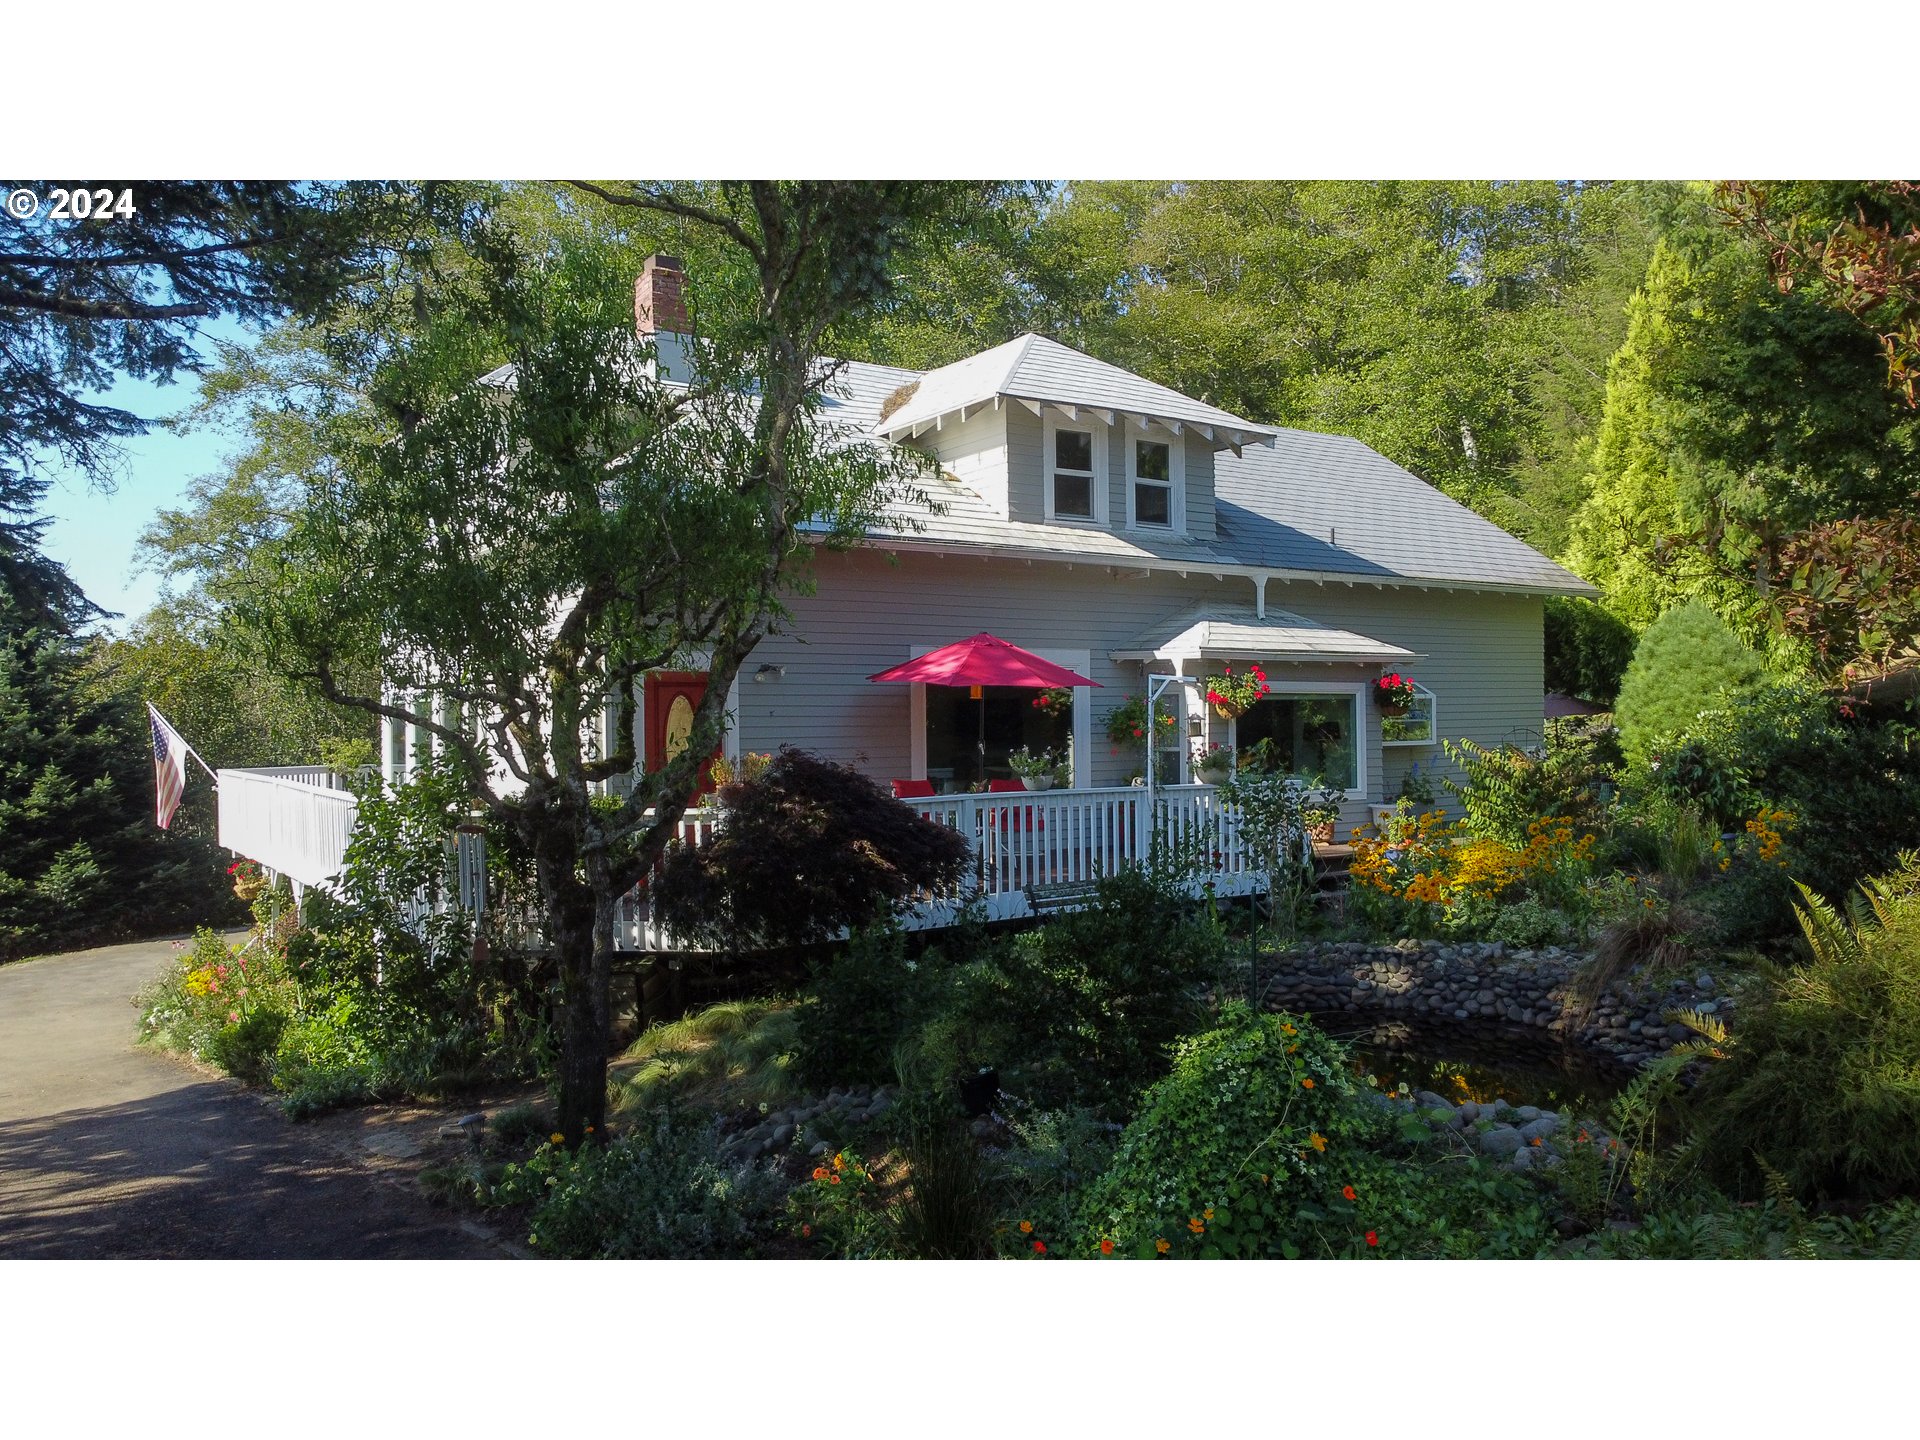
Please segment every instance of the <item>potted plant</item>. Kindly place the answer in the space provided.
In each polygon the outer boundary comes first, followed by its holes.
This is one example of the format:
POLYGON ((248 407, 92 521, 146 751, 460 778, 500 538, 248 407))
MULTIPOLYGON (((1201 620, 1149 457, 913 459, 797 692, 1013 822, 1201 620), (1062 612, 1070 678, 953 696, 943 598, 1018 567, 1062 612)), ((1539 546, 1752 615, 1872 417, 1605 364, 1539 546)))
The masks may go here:
MULTIPOLYGON (((1109 714, 1106 729, 1107 735, 1117 754, 1120 748, 1144 743, 1146 739, 1147 705, 1144 697, 1134 695, 1109 714)), ((1177 718, 1166 703, 1155 706, 1155 728, 1163 740, 1172 736, 1177 728, 1177 718)))
POLYGON ((1051 789, 1063 761, 1056 752, 1046 751, 1036 752, 1024 746, 1010 753, 1008 760, 1009 766, 1031 791, 1043 791, 1051 789))
POLYGON ((1255 662, 1246 672, 1236 675, 1231 665, 1225 666, 1223 675, 1213 678, 1206 693, 1207 701, 1219 716, 1226 719, 1235 719, 1269 692, 1268 679, 1262 666, 1255 662))
POLYGON ((1381 676, 1374 684, 1373 692, 1376 703, 1382 714, 1391 717, 1403 716, 1416 697, 1414 683, 1397 672, 1381 676))
POLYGON ((1060 717, 1070 715, 1073 708, 1073 697, 1071 689, 1064 687, 1050 687, 1038 691, 1031 702, 1031 707, 1050 717, 1060 717))
POLYGON ((1194 772, 1202 783, 1218 785, 1232 773, 1232 751, 1218 742, 1208 744, 1196 739, 1193 743, 1192 761, 1194 772))
POLYGON ((1317 780, 1307 785, 1302 806, 1302 818, 1311 839, 1318 844, 1334 844, 1341 803, 1343 796, 1338 788, 1317 780))

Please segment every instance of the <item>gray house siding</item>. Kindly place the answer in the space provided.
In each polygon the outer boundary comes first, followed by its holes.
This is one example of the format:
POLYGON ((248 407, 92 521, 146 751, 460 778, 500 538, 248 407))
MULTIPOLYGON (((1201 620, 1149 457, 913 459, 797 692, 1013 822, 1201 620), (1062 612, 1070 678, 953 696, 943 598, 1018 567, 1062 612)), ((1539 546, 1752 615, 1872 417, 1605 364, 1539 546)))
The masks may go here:
MULTIPOLYGON (((814 594, 794 597, 790 622, 755 651, 739 688, 738 737, 742 749, 769 750, 788 743, 848 761, 880 779, 911 774, 910 687, 870 684, 865 676, 906 660, 915 652, 986 630, 1032 650, 1087 650, 1090 677, 1105 687, 1091 693, 1091 784, 1123 784, 1136 757, 1112 754, 1103 734, 1108 713, 1145 687, 1140 665, 1112 660, 1108 653, 1146 628, 1200 602, 1253 598, 1249 580, 1121 571, 1094 565, 903 553, 894 561, 875 549, 816 555, 814 594), (784 667, 777 679, 748 680, 762 664, 784 667)), ((1437 695, 1441 735, 1493 744, 1537 736, 1542 694, 1541 602, 1537 598, 1422 590, 1273 583, 1267 605, 1403 646, 1425 656, 1403 668, 1437 695)), ((1445 764, 1439 747, 1382 747, 1378 712, 1365 703, 1365 783, 1369 802, 1390 799, 1413 762, 1428 770, 1445 764)), ((1379 672, 1372 666, 1273 663, 1267 667, 1275 681, 1368 682, 1379 672)), ((1365 802, 1349 805, 1343 825, 1366 819, 1365 802)))
POLYGON ((989 407, 963 421, 951 420, 937 430, 921 437, 921 448, 931 448, 943 467, 988 502, 1000 518, 1009 519, 1009 464, 1006 409, 995 410, 989 407))

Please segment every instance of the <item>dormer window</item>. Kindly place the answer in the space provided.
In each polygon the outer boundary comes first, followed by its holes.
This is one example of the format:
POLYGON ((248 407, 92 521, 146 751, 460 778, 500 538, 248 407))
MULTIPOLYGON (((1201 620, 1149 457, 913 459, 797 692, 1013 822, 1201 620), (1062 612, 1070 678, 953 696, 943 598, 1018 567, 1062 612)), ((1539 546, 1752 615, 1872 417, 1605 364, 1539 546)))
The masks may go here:
POLYGON ((1102 480, 1105 451, 1105 431, 1056 421, 1049 416, 1045 439, 1047 464, 1046 483, 1046 515, 1048 520, 1101 522, 1105 519, 1105 485, 1102 480))
POLYGON ((1184 529, 1183 450, 1173 439, 1150 437, 1136 423, 1130 426, 1128 438, 1128 527, 1184 529))

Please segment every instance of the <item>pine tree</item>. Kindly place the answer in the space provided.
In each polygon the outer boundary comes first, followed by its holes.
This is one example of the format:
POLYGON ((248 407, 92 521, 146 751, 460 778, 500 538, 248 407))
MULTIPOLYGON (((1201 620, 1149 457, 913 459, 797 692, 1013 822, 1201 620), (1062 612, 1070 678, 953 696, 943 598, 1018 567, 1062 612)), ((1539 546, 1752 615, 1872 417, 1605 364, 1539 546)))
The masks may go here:
POLYGON ((144 716, 129 696, 99 692, 88 675, 86 644, 53 625, 27 623, 9 597, 0 591, 0 960, 121 934, 164 929, 210 912, 221 870, 210 842, 188 830, 162 833, 154 823, 149 740, 144 716))

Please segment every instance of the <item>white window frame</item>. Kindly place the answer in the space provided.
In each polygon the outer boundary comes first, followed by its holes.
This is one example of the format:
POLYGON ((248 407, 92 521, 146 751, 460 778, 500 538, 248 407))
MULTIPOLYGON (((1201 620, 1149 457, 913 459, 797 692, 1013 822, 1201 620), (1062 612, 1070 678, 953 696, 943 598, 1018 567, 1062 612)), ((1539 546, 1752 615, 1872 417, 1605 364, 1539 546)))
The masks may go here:
MULTIPOLYGON (((1364 800, 1368 798, 1368 756, 1370 747, 1368 691, 1370 687, 1367 682, 1326 681, 1322 682, 1268 680, 1269 694, 1350 695, 1354 706, 1356 744, 1355 785, 1343 792, 1348 800, 1364 800)), ((1228 726, 1228 747, 1238 752, 1237 717, 1228 726)))
POLYGON ((1440 743, 1438 720, 1437 698, 1432 690, 1415 681, 1413 686, 1418 702, 1424 705, 1429 724, 1429 732, 1426 738, 1400 739, 1390 739, 1386 737, 1384 728, 1387 717, 1382 716, 1382 744, 1386 747, 1437 747, 1440 743))
POLYGON ((1148 426, 1130 418, 1125 434, 1126 458, 1126 523, 1128 529, 1184 534, 1186 529, 1185 508, 1184 439, 1156 426, 1148 426), (1142 478, 1138 473, 1138 456, 1137 443, 1142 441, 1166 445, 1169 455, 1169 525, 1163 526, 1155 522, 1142 522, 1137 519, 1136 486, 1140 484, 1158 485, 1162 482, 1142 478))
POLYGON ((1045 418, 1043 429, 1043 481, 1045 518, 1047 522, 1074 525, 1106 525, 1111 477, 1107 454, 1107 426, 1090 417, 1086 423, 1062 421, 1050 413, 1045 418), (1090 434, 1092 441, 1092 471, 1090 479, 1091 517, 1058 514, 1055 506, 1056 434, 1062 430, 1090 434))

